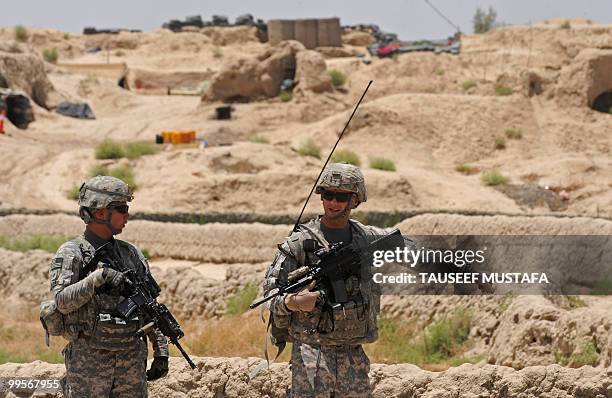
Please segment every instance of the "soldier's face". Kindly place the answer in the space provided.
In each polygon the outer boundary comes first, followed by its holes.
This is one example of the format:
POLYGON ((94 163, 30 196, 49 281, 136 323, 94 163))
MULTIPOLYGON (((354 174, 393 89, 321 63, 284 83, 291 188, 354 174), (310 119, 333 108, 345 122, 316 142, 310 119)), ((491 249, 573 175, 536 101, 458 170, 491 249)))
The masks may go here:
POLYGON ((109 222, 113 229, 113 234, 119 234, 125 226, 129 218, 129 208, 127 203, 119 203, 113 204, 110 208, 100 209, 96 214, 96 218, 107 221, 110 213, 110 218, 109 222))
POLYGON ((327 189, 321 194, 321 198, 326 218, 333 220, 347 217, 349 212, 347 209, 351 200, 353 200, 354 195, 348 191, 327 189))

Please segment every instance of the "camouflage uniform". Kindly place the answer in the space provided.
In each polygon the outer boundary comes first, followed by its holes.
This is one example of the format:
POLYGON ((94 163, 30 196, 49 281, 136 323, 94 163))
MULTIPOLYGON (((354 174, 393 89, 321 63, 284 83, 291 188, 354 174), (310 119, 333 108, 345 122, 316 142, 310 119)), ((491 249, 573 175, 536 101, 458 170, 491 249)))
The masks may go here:
MULTIPOLYGON (((348 220, 352 236, 351 245, 361 253, 363 266, 360 277, 352 276, 345 281, 349 298, 347 304, 324 308, 322 300, 318 301, 313 312, 290 312, 284 302, 284 297, 277 297, 271 300, 269 306, 275 327, 288 330, 289 341, 293 342, 291 360, 292 378, 291 397, 366 397, 372 395, 368 376, 370 364, 361 344, 375 341, 378 337, 377 320, 380 309, 380 287, 372 281, 371 265, 372 261, 371 253, 366 248, 370 237, 384 235, 388 231, 378 228, 364 225, 354 220, 348 220)), ((268 269, 264 286, 265 295, 278 286, 286 283, 289 273, 304 265, 312 264, 317 260, 313 253, 304 250, 304 240, 314 239, 324 246, 328 244, 322 232, 320 220, 316 219, 303 225, 280 245, 273 262, 268 269)), ((361 178, 360 190, 354 191, 362 203, 366 198, 363 177, 358 169, 342 165, 332 164, 322 176, 322 180, 317 187, 317 194, 325 185, 350 191, 355 184, 346 183, 343 178, 347 170, 361 178)))
MULTIPOLYGON (((146 363, 147 359, 147 342, 135 337, 136 331, 144 325, 144 320, 136 315, 128 320, 121 319, 116 311, 116 305, 123 300, 120 289, 98 283, 96 279, 101 272, 95 269, 100 261, 119 271, 134 270, 139 277, 146 276, 152 278, 147 261, 141 251, 131 244, 111 237, 109 241, 104 241, 87 229, 83 235, 65 243, 59 248, 50 265, 51 288, 57 308, 63 315, 65 332, 63 336, 70 341, 63 351, 67 373, 63 385, 65 397, 147 397, 146 363)), ((156 329, 147 336, 154 347, 154 356, 168 356, 167 339, 156 329)))

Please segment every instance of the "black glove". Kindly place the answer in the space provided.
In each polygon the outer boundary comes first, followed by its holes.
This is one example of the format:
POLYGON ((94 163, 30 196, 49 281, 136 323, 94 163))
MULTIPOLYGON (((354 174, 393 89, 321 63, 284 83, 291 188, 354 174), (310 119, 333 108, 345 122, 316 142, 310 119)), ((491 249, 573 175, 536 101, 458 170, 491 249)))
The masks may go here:
POLYGON ((102 274, 106 284, 113 287, 120 287, 126 280, 123 274, 120 272, 108 267, 105 267, 102 274))
POLYGON ((167 375, 168 371, 168 357, 162 356, 154 357, 154 359, 149 370, 146 373, 148 381, 156 380, 167 375))

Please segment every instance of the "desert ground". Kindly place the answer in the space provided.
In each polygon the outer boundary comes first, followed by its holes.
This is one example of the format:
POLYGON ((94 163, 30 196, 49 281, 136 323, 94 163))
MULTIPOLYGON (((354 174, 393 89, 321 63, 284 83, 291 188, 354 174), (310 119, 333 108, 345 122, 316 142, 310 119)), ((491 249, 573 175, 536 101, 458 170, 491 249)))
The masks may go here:
MULTIPOLYGON (((265 327, 256 311, 235 310, 237 302, 254 299, 277 245, 287 236, 324 161, 370 79, 373 83, 337 149, 353 151, 359 158, 368 189, 368 201, 359 206, 356 218, 385 227, 397 226, 406 235, 448 234, 539 235, 612 235, 612 109, 595 109, 612 90, 612 27, 579 20, 549 20, 529 26, 504 26, 484 34, 463 36, 460 55, 414 52, 381 59, 369 55, 366 46, 374 40, 367 32, 344 32, 342 47, 307 50, 299 42, 261 43, 252 27, 210 27, 178 33, 162 30, 155 32, 85 35, 29 27, 26 41, 16 41, 13 27, 0 28, 0 74, 11 89, 31 99, 35 120, 22 130, 7 121, 0 145, 0 295, 6 304, 0 312, 0 376, 60 376, 62 338, 54 338, 47 349, 38 320, 38 304, 48 296, 48 265, 53 255, 51 251, 18 249, 10 240, 74 237, 84 228, 71 192, 97 169, 130 170, 136 188, 130 210, 133 216, 121 237, 146 250, 153 273, 163 289, 161 299, 184 325, 186 349, 199 367, 191 373, 174 350, 169 377, 151 384, 151 397, 285 396, 290 380, 288 366, 283 361, 249 382, 247 372, 262 362, 265 327), (149 142, 166 130, 196 130, 197 142, 183 145, 161 144, 153 154, 130 158, 96 159, 96 151, 109 139, 121 145, 149 142), (97 119, 69 118, 54 111, 61 101, 88 102, 97 119), (296 86, 288 101, 277 92, 285 63, 295 65, 296 86), (230 120, 216 120, 214 109, 237 97, 230 120), (487 185, 487 175, 494 171, 508 179, 503 184, 487 185), (60 57, 47 63, 41 53, 55 47, 60 57), (333 69, 347 78, 342 84, 333 84, 329 73, 333 69), (396 170, 382 170, 373 159, 383 157, 396 170), (321 151, 318 157, 304 154, 307 142, 321 151)), ((380 341, 366 348, 375 363, 370 374, 375 396, 438 397, 473 396, 502 397, 612 397, 612 299, 607 296, 489 296, 421 295, 383 297, 380 341), (457 321, 466 331, 443 356, 406 354, 440 327, 457 321)), ((320 212, 318 196, 310 199, 306 217, 320 212)))

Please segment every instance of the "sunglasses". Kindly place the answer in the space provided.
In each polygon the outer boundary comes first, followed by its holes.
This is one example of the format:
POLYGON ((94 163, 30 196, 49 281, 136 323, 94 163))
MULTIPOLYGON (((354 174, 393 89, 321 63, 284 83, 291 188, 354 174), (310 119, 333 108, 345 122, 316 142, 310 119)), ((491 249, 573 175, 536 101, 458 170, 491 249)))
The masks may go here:
POLYGON ((353 194, 354 193, 348 192, 337 192, 324 190, 321 194, 322 199, 329 201, 333 200, 335 198, 337 202, 348 202, 353 194))
POLYGON ((119 213, 124 214, 128 214, 129 210, 129 206, 126 204, 121 204, 123 205, 111 206, 108 207, 109 209, 117 211, 119 213))

